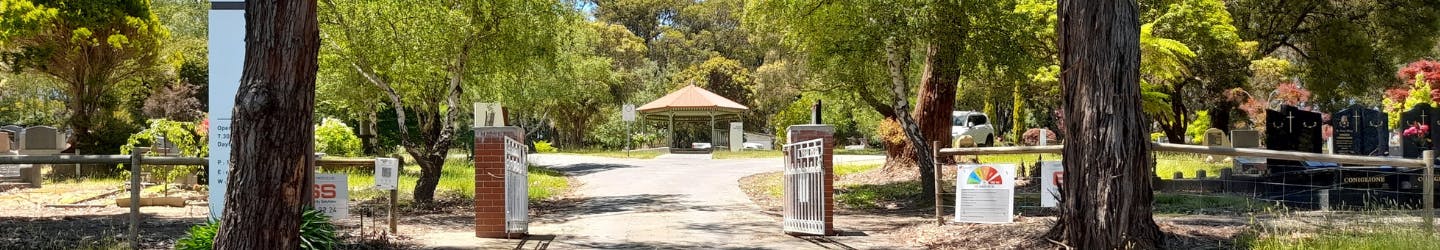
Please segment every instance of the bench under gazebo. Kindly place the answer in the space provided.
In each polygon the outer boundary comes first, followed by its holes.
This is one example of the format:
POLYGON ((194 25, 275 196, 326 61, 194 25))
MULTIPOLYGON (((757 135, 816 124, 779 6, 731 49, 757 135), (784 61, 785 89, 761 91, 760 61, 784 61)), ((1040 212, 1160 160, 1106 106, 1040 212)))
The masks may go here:
POLYGON ((635 109, 648 121, 663 122, 667 124, 667 145, 672 153, 709 153, 716 146, 722 145, 715 140, 722 139, 726 136, 716 135, 716 122, 741 121, 741 116, 748 108, 748 107, 706 90, 693 85, 689 85, 635 109), (711 148, 697 149, 689 145, 684 145, 675 139, 675 125, 677 123, 709 123, 710 139, 706 142, 712 144, 711 148))

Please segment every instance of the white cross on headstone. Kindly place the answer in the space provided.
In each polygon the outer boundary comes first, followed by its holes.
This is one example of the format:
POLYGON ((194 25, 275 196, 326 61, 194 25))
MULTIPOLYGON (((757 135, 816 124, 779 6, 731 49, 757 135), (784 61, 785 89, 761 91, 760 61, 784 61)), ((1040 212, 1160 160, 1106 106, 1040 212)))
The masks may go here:
POLYGON ((1289 132, 1293 132, 1293 119, 1294 117, 1292 112, 1287 112, 1287 116, 1286 116, 1288 120, 1287 123, 1287 131, 1289 132))

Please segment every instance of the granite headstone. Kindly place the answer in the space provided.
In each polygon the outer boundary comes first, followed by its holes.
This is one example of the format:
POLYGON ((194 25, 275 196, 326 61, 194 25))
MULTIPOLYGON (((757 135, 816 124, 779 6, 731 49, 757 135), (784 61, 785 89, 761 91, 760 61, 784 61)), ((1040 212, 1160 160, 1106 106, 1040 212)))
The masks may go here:
MULTIPOLYGON (((1267 149, 1273 150, 1320 153, 1325 142, 1322 138, 1322 117, 1320 113, 1303 110, 1293 106, 1285 105, 1278 110, 1267 110, 1265 143, 1267 149)), ((1303 167, 1302 162, 1287 160, 1269 160, 1267 164, 1272 171, 1279 172, 1292 167, 1303 167)))
POLYGON ((1339 154, 1378 156, 1388 155, 1389 124, 1386 114, 1381 111, 1356 105, 1351 106, 1333 115, 1330 122, 1334 130, 1333 136, 1334 140, 1334 153, 1339 154))
MULTIPOLYGON (((1431 128, 1428 135, 1432 142, 1436 141, 1435 139, 1440 138, 1440 132, 1434 126, 1440 118, 1440 111, 1426 103, 1421 103, 1402 113, 1400 122, 1397 126, 1400 131, 1421 124, 1430 124, 1431 128)), ((1401 146, 1404 158, 1419 158, 1423 149, 1419 138, 1408 136, 1401 136, 1401 146)), ((1433 142, 1429 147, 1434 148, 1433 142)))

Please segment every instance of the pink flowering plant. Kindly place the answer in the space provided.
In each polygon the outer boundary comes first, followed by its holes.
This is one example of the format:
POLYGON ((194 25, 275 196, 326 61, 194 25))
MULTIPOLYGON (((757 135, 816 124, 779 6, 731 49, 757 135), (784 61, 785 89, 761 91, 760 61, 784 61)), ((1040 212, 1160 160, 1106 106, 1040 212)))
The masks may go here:
POLYGON ((1418 147, 1423 148, 1429 148, 1433 145, 1430 138, 1428 133, 1429 127, 1428 125, 1416 122, 1412 122, 1411 126, 1402 131, 1402 136, 1408 137, 1413 139, 1418 147))

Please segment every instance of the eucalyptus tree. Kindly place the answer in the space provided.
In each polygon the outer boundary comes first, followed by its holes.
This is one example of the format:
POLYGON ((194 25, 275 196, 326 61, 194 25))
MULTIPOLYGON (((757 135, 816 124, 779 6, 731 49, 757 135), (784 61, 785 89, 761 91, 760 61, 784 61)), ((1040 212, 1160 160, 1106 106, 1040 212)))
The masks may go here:
POLYGON ((313 135, 312 118, 320 42, 316 13, 317 3, 313 1, 292 1, 280 3, 252 1, 246 4, 245 60, 235 101, 231 140, 235 146, 231 152, 231 167, 225 197, 224 214, 214 240, 214 249, 298 249, 302 247, 300 235, 302 210, 311 204, 310 188, 313 183, 313 135))
POLYGON ((898 120, 910 145, 911 153, 898 155, 916 161, 924 192, 933 192, 933 165, 929 142, 950 142, 951 111, 954 105, 957 82, 962 72, 960 61, 973 25, 965 8, 983 6, 977 3, 944 0, 930 1, 753 1, 746 4, 747 25, 759 33, 776 32, 785 34, 786 42, 817 66, 835 65, 832 60, 847 62, 839 67, 877 67, 886 76, 878 82, 852 82, 889 91, 888 98, 874 100, 889 105, 891 118, 898 120), (910 95, 912 72, 912 56, 916 53, 922 55, 918 94, 912 114, 910 95))
POLYGON ((157 73, 162 58, 161 49, 170 34, 151 10, 149 1, 139 0, 113 1, 71 1, 63 2, 20 0, 0 0, 0 40, 0 65, 14 73, 36 73, 53 77, 62 87, 70 114, 67 125, 75 132, 74 145, 87 152, 114 152, 124 143, 126 136, 104 136, 108 133, 128 134, 133 125, 125 115, 114 115, 128 111, 124 106, 130 99, 131 92, 141 90, 140 79, 157 73))
POLYGON ((1298 1, 1237 0, 1226 2, 1226 7, 1233 17, 1241 39, 1258 42, 1250 58, 1275 57, 1294 61, 1303 74, 1300 78, 1305 88, 1314 91, 1316 104, 1323 110, 1337 110, 1353 101, 1378 105, 1383 87, 1398 84, 1392 77, 1399 65, 1423 57, 1432 56, 1440 34, 1440 6, 1429 0, 1357 1, 1302 0, 1298 1))
POLYGON ((1134 0, 1060 0, 1057 26, 1065 126, 1064 156, 1069 159, 1085 159, 1063 162, 1065 172, 1059 209, 1059 218, 1048 235, 1068 247, 1084 249, 1156 249, 1162 246, 1162 234, 1152 218, 1153 198, 1154 161, 1145 127, 1145 116, 1142 111, 1140 75, 1141 61, 1139 6, 1134 0))
POLYGON ((527 77, 539 63, 554 57, 557 40, 555 34, 562 19, 573 15, 575 10, 562 1, 552 0, 421 1, 416 0, 361 1, 341 0, 323 0, 320 16, 324 45, 320 54, 327 59, 320 70, 337 75, 352 74, 364 81, 346 81, 332 84, 348 84, 358 91, 370 89, 379 93, 396 115, 401 139, 400 143, 422 168, 413 198, 420 202, 432 202, 448 149, 458 130, 457 117, 468 107, 461 102, 466 88, 484 88, 501 83, 496 79, 516 79, 527 77))

